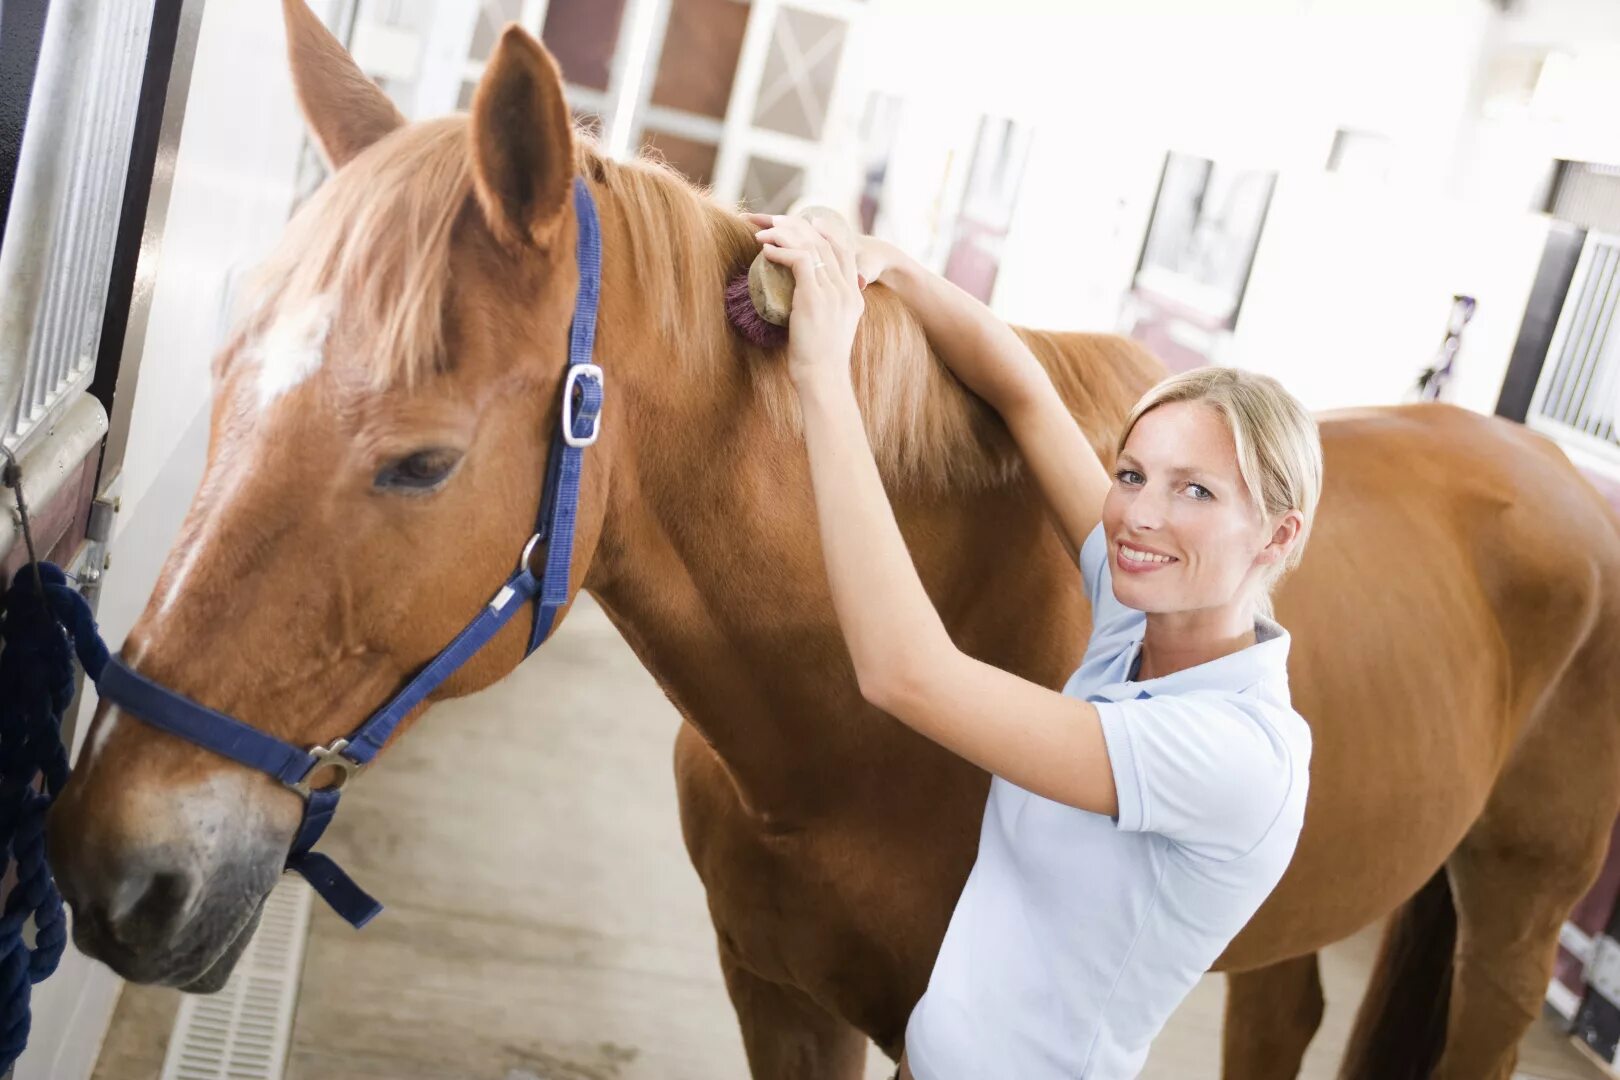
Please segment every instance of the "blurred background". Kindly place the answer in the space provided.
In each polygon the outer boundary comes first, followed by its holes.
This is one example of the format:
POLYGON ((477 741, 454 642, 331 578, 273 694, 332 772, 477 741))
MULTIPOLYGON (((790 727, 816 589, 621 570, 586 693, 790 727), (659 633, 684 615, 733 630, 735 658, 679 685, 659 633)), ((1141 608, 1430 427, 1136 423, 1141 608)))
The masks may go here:
MULTIPOLYGON (((1484 412, 1497 410, 1527 312, 1556 323, 1535 293, 1538 267, 1575 260, 1572 290, 1603 321, 1613 248, 1604 234, 1620 224, 1620 129, 1620 6, 1608 0, 1234 0, 1228 3, 854 0, 336 0, 326 11, 361 63, 412 117, 465 108, 500 27, 515 21, 540 35, 562 65, 576 119, 617 156, 655 153, 725 203, 778 213, 810 201, 838 206, 1025 325, 1129 332, 1175 367, 1230 361, 1280 376, 1319 409, 1408 399, 1457 323, 1467 325, 1447 378, 1428 392, 1484 412), (1459 319, 1453 297, 1472 297, 1471 319, 1459 319)), ((1589 341, 1579 335, 1509 405, 1603 464, 1613 461, 1616 382, 1601 356, 1604 322, 1589 341)), ((231 81, 200 98, 234 117, 251 104, 291 124, 279 54, 244 23, 234 30, 256 67, 225 42, 206 59, 231 81)), ((319 163, 305 147, 292 198, 319 182, 319 163)))
MULTIPOLYGON (((501 27, 513 21, 541 38, 560 62, 576 121, 615 156, 656 155, 726 204, 782 213, 809 202, 834 205, 1026 326, 1120 332, 1142 340, 1174 369, 1228 362, 1274 374, 1318 410, 1434 398, 1529 424, 1556 440, 1598 486, 1620 501, 1620 340, 1607 337, 1620 293, 1620 1, 1602 0, 312 0, 311 5, 411 118, 465 109, 501 27)), ((128 989, 76 956, 36 996, 36 1037, 19 1077, 263 1076, 740 1077, 742 1060, 698 886, 680 846, 667 753, 678 718, 605 621, 584 603, 558 641, 498 691, 450 706, 426 729, 361 786, 331 845, 388 896, 394 921, 358 936, 294 896, 281 938, 211 1017, 166 991, 128 989), (494 773, 473 800, 462 775, 437 776, 449 738, 533 741, 523 770, 494 773), (249 1073, 185 1063, 177 1045, 220 1028, 281 1039, 249 1073), (398 808, 448 789, 454 834, 398 808), (562 701, 555 688, 588 669, 594 682, 562 701), (493 945, 466 925, 511 929, 493 945)), ((210 359, 224 337, 238 286, 324 175, 290 93, 279 4, 266 0, 0 0, 0 206, 10 207, 0 282, 0 345, 19 356, 66 355, 44 375, 0 374, 8 447, 77 462, 62 439, 104 448, 99 474, 66 468, 58 486, 84 493, 51 542, 95 541, 90 581, 108 641, 119 642, 144 604, 200 474, 207 436, 210 359), (29 179, 28 155, 84 182, 63 202, 29 179), (54 339, 18 315, 61 294, 54 339)), ((1567 926, 1547 1016, 1527 1044, 1524 1076, 1599 1077, 1620 1039, 1620 867, 1613 866, 1567 926)), ((1221 987, 1212 979, 1177 1018, 1150 1076, 1215 1077, 1221 987)), ((1307 1067, 1330 1077, 1376 932, 1328 956, 1329 1018, 1307 1067)))

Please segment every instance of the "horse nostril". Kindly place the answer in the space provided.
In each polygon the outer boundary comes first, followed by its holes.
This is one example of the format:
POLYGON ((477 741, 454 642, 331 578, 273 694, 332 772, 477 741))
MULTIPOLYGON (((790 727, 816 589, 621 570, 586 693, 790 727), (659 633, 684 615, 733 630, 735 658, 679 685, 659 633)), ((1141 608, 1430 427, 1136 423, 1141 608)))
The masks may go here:
POLYGON ((110 906, 107 924, 114 939, 127 948, 136 949, 160 947, 169 943, 184 920, 195 890, 193 879, 180 872, 155 872, 148 874, 135 873, 119 886, 110 906))

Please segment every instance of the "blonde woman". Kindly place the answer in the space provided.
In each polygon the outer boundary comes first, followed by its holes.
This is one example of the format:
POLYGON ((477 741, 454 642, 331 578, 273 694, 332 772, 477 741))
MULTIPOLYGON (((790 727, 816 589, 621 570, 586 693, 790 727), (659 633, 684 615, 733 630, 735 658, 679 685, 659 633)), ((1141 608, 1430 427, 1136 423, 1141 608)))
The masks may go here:
POLYGON ((987 308, 891 247, 864 237, 853 251, 799 218, 755 216, 768 257, 791 268, 797 281, 787 360, 799 395, 831 593, 864 696, 875 705, 993 775, 976 862, 954 910, 927 988, 910 1019, 899 1076, 928 1080, 1113 1080, 1137 1075, 1164 1021, 1273 889, 1291 859, 1303 819, 1311 742, 1309 727, 1291 706, 1286 670, 1290 635, 1270 618, 1269 590, 1300 559, 1321 486, 1321 452, 1314 421, 1274 380, 1230 369, 1207 369, 1169 379, 1145 395, 1126 423, 1112 477, 1105 471, 1032 353, 987 308), (1082 572, 1095 624, 1082 664, 1059 693, 978 661, 956 649, 920 583, 881 486, 849 378, 850 347, 863 307, 856 271, 893 289, 918 317, 941 360, 1004 418, 1082 572))

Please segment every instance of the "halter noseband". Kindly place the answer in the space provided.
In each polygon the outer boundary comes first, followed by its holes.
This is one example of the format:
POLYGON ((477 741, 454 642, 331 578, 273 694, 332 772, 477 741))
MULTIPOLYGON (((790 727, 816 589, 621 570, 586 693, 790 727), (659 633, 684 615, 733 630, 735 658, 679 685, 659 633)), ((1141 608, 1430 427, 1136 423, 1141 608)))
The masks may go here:
POLYGON ((579 284, 570 332, 568 365, 562 387, 561 422, 553 437, 535 534, 525 543, 516 571, 477 616, 408 683, 348 736, 306 751, 192 700, 133 671, 117 656, 110 658, 97 681, 98 694, 143 721, 246 766, 267 773, 305 799, 304 814, 287 858, 286 869, 301 874, 336 912, 358 929, 383 909, 329 857, 311 850, 334 816, 342 787, 376 756, 400 722, 502 629, 528 600, 536 603, 527 653, 531 653, 550 635, 558 609, 566 604, 584 450, 595 443, 600 431, 603 390, 603 370, 592 362, 601 273, 601 235, 594 202, 582 178, 573 180, 573 201, 579 226, 576 248, 579 284), (541 544, 547 545, 543 573, 537 578, 528 564, 541 544), (310 779, 324 769, 336 769, 333 783, 312 789, 310 779))

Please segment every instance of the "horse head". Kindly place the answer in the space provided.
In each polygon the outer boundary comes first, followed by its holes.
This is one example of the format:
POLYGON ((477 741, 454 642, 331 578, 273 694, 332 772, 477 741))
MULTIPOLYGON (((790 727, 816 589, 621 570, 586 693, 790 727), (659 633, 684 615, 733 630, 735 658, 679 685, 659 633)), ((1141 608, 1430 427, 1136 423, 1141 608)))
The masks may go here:
MULTIPOLYGON (((578 151, 558 69, 541 45, 512 27, 493 53, 469 115, 409 125, 301 1, 284 0, 296 96, 333 175, 297 213, 254 286, 252 303, 215 359, 210 438, 204 477, 148 605, 121 648, 128 670, 295 747, 327 746, 353 729, 427 663, 482 608, 528 550, 561 401, 576 288, 576 214, 570 198, 578 151)), ((281 872, 303 813, 301 797, 286 785, 101 701, 80 763, 51 815, 51 862, 74 917, 76 944, 129 979, 207 991, 223 985, 281 872)), ((516 618, 439 689, 438 697, 469 693, 502 677, 524 657, 530 622, 516 618)), ((569 597, 584 576, 603 522, 605 478, 600 458, 586 461, 569 597)))

